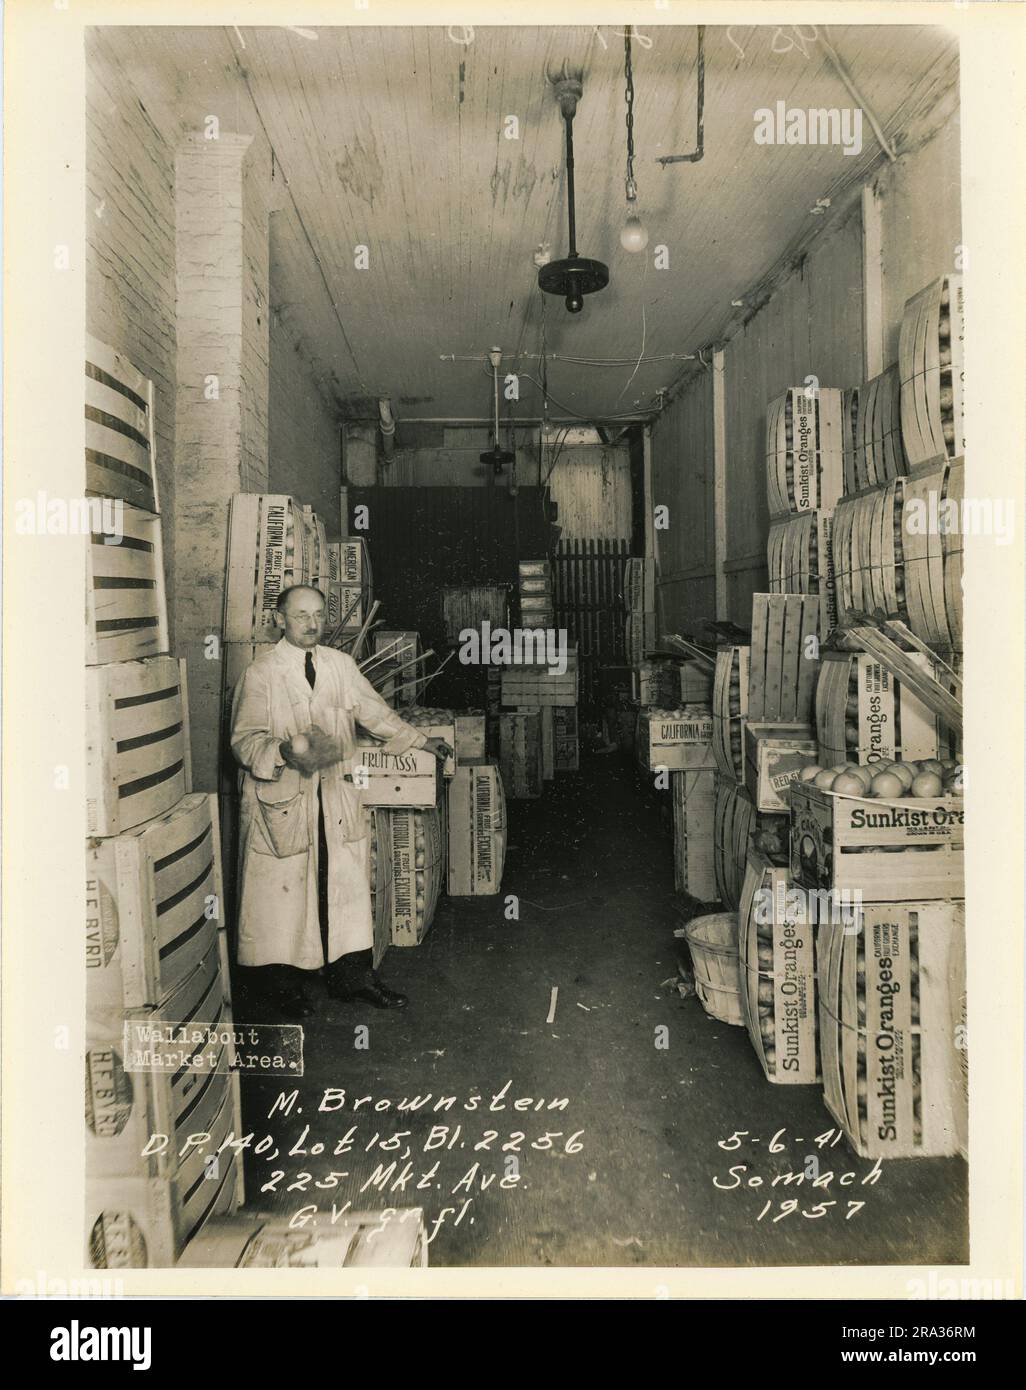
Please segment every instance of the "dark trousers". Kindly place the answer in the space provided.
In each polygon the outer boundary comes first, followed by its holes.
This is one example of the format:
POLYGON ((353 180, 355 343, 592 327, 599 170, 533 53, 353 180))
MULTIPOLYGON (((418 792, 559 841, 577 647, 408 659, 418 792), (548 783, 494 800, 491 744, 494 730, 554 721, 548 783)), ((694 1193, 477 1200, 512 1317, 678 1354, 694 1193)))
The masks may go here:
MULTIPOLYGON (((360 979, 372 970, 372 949, 341 956, 329 963, 328 854, 323 805, 318 787, 318 910, 322 949, 329 982, 348 988, 359 988, 360 979)), ((258 977, 258 988, 264 993, 277 996, 302 992, 307 978, 311 971, 286 964, 275 964, 252 968, 258 977)))

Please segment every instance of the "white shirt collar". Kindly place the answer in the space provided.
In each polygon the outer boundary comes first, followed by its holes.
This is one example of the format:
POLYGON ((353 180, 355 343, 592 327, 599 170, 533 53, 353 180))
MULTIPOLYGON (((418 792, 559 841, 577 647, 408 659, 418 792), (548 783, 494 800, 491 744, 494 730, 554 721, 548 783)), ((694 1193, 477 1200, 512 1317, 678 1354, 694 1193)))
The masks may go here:
POLYGON ((286 640, 283 636, 278 645, 280 652, 293 664, 305 672, 305 657, 309 649, 313 654, 315 670, 319 664, 319 646, 312 649, 299 648, 286 640))

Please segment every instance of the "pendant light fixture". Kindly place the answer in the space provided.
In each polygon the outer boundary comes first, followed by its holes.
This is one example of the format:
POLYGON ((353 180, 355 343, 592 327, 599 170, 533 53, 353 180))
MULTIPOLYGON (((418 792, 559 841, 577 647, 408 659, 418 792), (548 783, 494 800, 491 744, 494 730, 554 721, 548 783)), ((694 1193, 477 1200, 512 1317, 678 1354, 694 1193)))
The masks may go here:
POLYGON ((637 187, 634 174, 634 118, 633 114, 634 94, 631 41, 631 31, 629 27, 625 30, 625 90, 626 112, 626 218, 620 232, 620 243, 624 250, 634 253, 644 250, 648 243, 649 236, 648 231, 637 212, 637 187))
POLYGON ((479 455, 479 462, 492 468, 495 477, 501 477, 504 467, 515 464, 515 454, 511 451, 501 449, 499 444, 500 430, 499 407, 499 374, 502 358, 501 348, 493 347, 489 354, 489 360, 492 368, 493 384, 493 447, 479 455))
POLYGON ((555 83, 557 96, 565 127, 569 254, 566 258, 552 262, 539 268, 538 285, 544 292, 564 297, 566 310, 571 313, 578 313, 583 309, 584 296, 602 290, 609 282, 609 268, 600 261, 579 256, 576 245, 573 132, 573 122, 578 102, 583 94, 580 80, 566 75, 564 68, 564 75, 555 83))

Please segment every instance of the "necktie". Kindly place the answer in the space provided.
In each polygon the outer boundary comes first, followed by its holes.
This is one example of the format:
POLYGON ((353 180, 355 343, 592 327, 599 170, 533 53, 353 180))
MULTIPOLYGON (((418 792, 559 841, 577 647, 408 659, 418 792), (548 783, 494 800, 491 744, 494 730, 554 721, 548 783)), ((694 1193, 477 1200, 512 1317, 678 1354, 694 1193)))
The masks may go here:
POLYGON ((311 651, 307 651, 305 657, 305 671, 306 679, 312 690, 315 686, 316 676, 316 670, 314 665, 313 656, 311 651))

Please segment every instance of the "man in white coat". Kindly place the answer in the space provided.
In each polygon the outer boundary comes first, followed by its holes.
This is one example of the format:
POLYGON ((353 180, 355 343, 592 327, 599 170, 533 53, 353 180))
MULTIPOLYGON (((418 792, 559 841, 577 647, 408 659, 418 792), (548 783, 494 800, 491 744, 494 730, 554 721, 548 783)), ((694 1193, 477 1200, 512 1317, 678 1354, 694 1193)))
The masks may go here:
POLYGON ((369 840, 360 794, 349 771, 357 724, 384 741, 389 753, 425 747, 441 760, 452 753, 442 739, 425 737, 390 708, 363 675, 351 656, 320 644, 325 622, 325 597, 315 588, 297 585, 281 592, 276 619, 283 638, 251 664, 235 688, 230 744, 243 771, 240 816, 240 888, 238 959, 241 966, 264 967, 265 989, 277 994, 283 1018, 303 1018, 313 1012, 301 973, 328 967, 328 992, 335 998, 365 1000, 383 1008, 404 1008, 407 998, 385 987, 373 967, 373 928, 368 870, 369 840))

